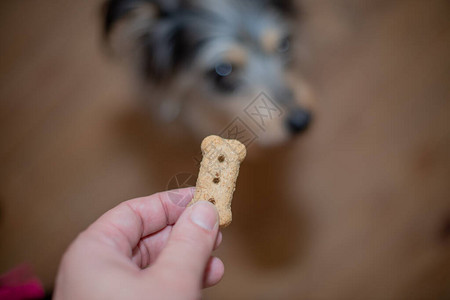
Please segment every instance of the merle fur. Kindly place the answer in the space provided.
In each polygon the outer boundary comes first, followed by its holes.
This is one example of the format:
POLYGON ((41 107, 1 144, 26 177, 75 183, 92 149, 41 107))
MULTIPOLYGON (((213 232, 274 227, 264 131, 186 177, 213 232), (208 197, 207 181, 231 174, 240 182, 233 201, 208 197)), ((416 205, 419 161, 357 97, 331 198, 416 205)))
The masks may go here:
MULTIPOLYGON (((186 67, 192 60, 200 47, 209 37, 199 37, 196 33, 196 27, 192 28, 188 22, 194 18, 210 18, 214 17, 207 13, 202 14, 201 10, 191 9, 189 0, 110 0, 106 2, 105 9, 103 29, 105 38, 109 36, 117 22, 123 19, 135 8, 146 3, 150 3, 155 4, 158 9, 158 22, 150 29, 146 33, 139 37, 139 41, 144 50, 142 70, 146 76, 156 81, 161 81, 168 78, 173 74, 181 67, 186 67)), ((293 5, 291 0, 242 0, 240 1, 274 8, 286 15, 292 14, 294 11, 293 5)))

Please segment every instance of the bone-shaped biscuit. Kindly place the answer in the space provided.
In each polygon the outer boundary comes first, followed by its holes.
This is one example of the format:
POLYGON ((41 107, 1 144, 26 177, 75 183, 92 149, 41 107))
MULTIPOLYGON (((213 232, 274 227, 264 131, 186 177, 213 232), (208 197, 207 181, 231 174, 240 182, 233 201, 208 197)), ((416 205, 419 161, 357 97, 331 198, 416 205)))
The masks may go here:
POLYGON ((246 155, 246 148, 242 143, 236 140, 228 139, 224 139, 218 136, 211 135, 205 138, 201 144, 201 148, 203 156, 197 181, 195 195, 189 206, 201 200, 209 201, 216 206, 219 216, 219 224, 221 228, 228 226, 232 220, 231 204, 233 194, 235 189, 236 181, 239 171, 240 164, 244 159, 246 155))

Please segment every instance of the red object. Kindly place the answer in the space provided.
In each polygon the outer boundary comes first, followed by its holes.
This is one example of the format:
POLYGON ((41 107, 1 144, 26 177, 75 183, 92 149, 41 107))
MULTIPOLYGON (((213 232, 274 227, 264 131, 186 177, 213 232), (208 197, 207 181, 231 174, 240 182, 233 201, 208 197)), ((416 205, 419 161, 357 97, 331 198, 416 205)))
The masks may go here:
POLYGON ((34 276, 30 266, 26 265, 22 265, 0 276, 0 300, 17 300, 40 299, 45 296, 45 292, 43 288, 42 284, 38 278, 34 276))

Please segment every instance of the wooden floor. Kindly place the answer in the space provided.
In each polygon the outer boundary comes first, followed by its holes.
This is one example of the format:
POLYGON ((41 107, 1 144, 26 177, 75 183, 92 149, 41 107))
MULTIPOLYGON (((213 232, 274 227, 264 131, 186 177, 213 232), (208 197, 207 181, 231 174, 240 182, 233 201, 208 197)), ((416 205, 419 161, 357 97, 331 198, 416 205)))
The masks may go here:
MULTIPOLYGON (((248 162, 243 166, 233 207, 234 223, 224 234, 224 242, 217 254, 225 261, 226 274, 221 284, 206 291, 207 299, 450 299, 450 3, 445 0, 358 1, 306 0, 298 32, 301 43, 298 53, 301 69, 313 86, 317 96, 315 123, 307 133, 285 148, 248 162)), ((129 76, 120 65, 110 59, 102 46, 99 29, 100 1, 19 0, 0 3, 0 273, 22 262, 29 262, 47 287, 51 288, 61 254, 76 234, 105 211, 121 201, 166 189, 170 179, 179 172, 197 172, 192 156, 198 153, 198 143, 187 136, 175 141, 140 113, 129 76)))

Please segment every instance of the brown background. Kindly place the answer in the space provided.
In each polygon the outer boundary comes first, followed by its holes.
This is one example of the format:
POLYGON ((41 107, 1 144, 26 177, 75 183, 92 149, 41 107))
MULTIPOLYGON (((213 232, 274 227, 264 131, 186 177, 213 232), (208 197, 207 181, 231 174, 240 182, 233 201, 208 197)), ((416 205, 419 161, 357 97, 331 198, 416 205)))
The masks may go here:
MULTIPOLYGON (((304 0, 303 22, 298 24, 300 67, 313 86, 317 96, 315 124, 307 133, 283 149, 264 154, 243 166, 233 207, 234 223, 224 234, 224 242, 217 254, 225 261, 226 273, 222 283, 206 291, 206 298, 215 299, 450 299, 450 3, 445 0, 358 1, 304 0)), ((147 118, 134 98, 132 79, 120 65, 111 61, 103 50, 99 36, 99 1, 18 0, 0 4, 0 273, 22 262, 30 262, 47 287, 51 288, 61 254, 76 234, 106 210, 123 200, 164 190, 170 178, 180 172, 197 172, 192 156, 198 153, 198 143, 187 136, 175 141, 147 118)))

